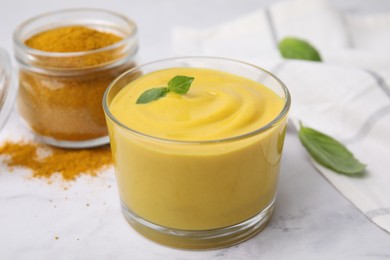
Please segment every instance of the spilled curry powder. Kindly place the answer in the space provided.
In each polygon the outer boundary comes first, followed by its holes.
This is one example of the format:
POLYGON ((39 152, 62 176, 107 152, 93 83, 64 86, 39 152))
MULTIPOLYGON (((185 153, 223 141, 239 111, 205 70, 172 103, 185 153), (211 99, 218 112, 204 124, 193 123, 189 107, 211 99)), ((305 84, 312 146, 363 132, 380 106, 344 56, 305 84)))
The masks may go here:
POLYGON ((53 138, 62 141, 86 141, 107 136, 107 129, 101 103, 103 95, 110 82, 126 70, 135 66, 130 58, 125 43, 114 45, 123 39, 121 36, 87 27, 76 25, 56 28, 41 32, 25 40, 25 45, 33 49, 42 51, 38 54, 32 53, 30 66, 21 66, 19 73, 19 87, 18 104, 19 112, 32 129, 41 136, 53 138), (114 48, 105 48, 109 46, 114 46, 114 48))
POLYGON ((53 175, 58 174, 66 181, 74 180, 81 175, 84 174, 92 176, 96 176, 101 171, 112 164, 112 159, 110 147, 107 146, 91 149, 70 150, 58 148, 50 147, 46 145, 32 142, 15 142, 7 141, 0 148, 0 155, 4 155, 7 157, 3 161, 9 168, 22 167, 30 169, 33 177, 44 178, 50 179, 53 175))

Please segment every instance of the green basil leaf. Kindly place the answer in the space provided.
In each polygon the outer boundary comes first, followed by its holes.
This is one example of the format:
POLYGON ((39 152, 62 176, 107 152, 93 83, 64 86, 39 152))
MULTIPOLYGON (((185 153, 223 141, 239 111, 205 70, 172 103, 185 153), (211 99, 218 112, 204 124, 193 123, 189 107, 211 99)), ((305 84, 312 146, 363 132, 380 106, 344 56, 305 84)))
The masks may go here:
POLYGON ((169 91, 172 91, 179 94, 186 94, 188 91, 194 79, 193 77, 181 76, 175 76, 175 77, 171 79, 168 83, 168 87, 169 91))
POLYGON ((181 76, 175 76, 175 77, 171 79, 168 83, 168 87, 153 88, 145 91, 137 100, 136 103, 139 104, 144 104, 158 99, 165 96, 168 92, 172 91, 177 93, 180 94, 186 94, 188 91, 194 79, 193 77, 181 76))
POLYGON ((159 88, 154 88, 147 90, 140 95, 136 102, 138 104, 143 104, 148 103, 152 101, 156 100, 164 96, 165 96, 168 91, 169 90, 165 87, 161 87, 159 88))
POLYGON ((300 140, 303 145, 307 150, 314 160, 323 166, 332 170, 339 173, 351 176, 361 175, 365 169, 366 165, 357 160, 351 152, 342 144, 333 138, 318 131, 311 128, 305 127, 301 125, 298 136, 300 140))
POLYGON ((288 37, 286 37, 280 41, 278 46, 280 52, 282 56, 283 57, 287 59, 296 59, 312 61, 316 61, 320 62, 321 61, 321 57, 319 53, 311 44, 304 40, 296 38, 288 37))

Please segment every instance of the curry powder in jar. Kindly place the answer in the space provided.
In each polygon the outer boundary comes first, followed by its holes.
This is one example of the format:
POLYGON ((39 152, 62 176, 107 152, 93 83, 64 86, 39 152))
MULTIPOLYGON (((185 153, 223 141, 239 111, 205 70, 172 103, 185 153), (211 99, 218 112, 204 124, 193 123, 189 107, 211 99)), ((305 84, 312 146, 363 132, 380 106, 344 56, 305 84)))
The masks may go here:
POLYGON ((19 65, 19 89, 18 104, 19 112, 30 128, 36 133, 38 140, 51 145, 69 148, 80 148, 97 146, 108 143, 107 130, 101 103, 103 95, 109 83, 123 72, 135 66, 135 57, 138 47, 138 43, 135 23, 123 16, 105 10, 93 9, 72 9, 46 14, 30 19, 18 27, 14 34, 14 41, 15 55, 19 65))

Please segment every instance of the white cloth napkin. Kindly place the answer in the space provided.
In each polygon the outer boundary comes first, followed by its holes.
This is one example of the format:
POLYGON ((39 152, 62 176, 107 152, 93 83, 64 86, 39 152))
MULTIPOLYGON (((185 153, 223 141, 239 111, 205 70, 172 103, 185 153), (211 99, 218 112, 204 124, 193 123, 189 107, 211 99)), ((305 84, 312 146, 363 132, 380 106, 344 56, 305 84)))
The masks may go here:
POLYGON ((340 140, 362 161, 368 165, 368 174, 361 178, 349 177, 335 173, 313 162, 316 168, 347 198, 371 220, 386 231, 390 232, 390 80, 390 14, 360 15, 342 14, 323 0, 294 0, 279 2, 265 9, 259 10, 233 21, 211 28, 204 29, 176 28, 173 33, 173 44, 178 55, 200 55, 229 57, 247 61, 266 68, 282 79, 291 91, 293 104, 290 115, 294 122, 301 120, 305 125, 315 128, 340 140), (323 58, 323 63, 282 60, 276 47, 279 40, 287 35, 306 39, 319 49, 323 58))

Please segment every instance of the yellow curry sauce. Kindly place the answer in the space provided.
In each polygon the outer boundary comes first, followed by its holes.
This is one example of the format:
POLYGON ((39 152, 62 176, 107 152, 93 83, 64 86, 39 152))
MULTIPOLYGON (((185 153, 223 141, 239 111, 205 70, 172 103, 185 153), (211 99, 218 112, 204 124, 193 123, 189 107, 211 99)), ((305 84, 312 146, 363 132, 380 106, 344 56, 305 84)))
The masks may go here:
POLYGON ((268 88, 252 80, 215 70, 192 68, 177 68, 158 71, 143 76, 130 83, 115 96, 110 105, 109 110, 117 120, 134 131, 127 131, 109 121, 112 151, 115 162, 120 195, 125 206, 141 217, 153 223, 167 227, 188 230, 204 230, 224 227, 239 223, 253 217, 273 202, 275 193, 286 120, 282 119, 267 131, 229 141, 224 139, 245 135, 268 124, 280 114, 284 105, 284 100, 268 88), (169 92, 166 96, 146 104, 136 104, 137 98, 147 89, 166 86, 168 81, 176 75, 183 75, 195 78, 188 93, 184 95, 169 92), (152 136, 147 138, 141 134, 152 136), (172 141, 158 140, 161 138, 172 141))

